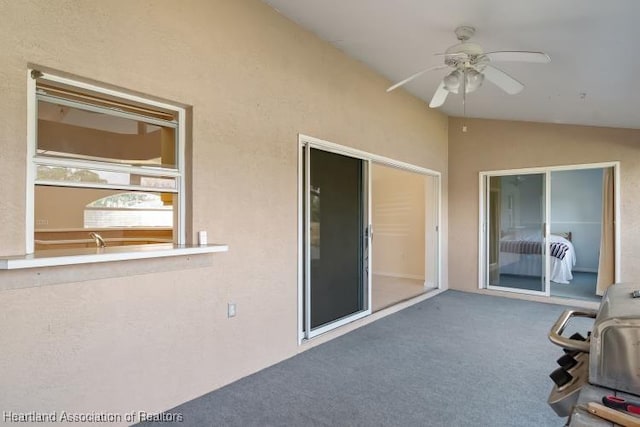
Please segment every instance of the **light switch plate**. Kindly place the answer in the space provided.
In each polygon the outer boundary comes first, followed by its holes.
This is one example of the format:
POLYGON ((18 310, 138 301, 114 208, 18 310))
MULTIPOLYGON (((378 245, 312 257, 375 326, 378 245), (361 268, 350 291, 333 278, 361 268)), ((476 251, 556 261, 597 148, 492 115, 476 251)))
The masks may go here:
POLYGON ((236 316, 236 304, 234 303, 228 303, 228 318, 231 318, 236 316))

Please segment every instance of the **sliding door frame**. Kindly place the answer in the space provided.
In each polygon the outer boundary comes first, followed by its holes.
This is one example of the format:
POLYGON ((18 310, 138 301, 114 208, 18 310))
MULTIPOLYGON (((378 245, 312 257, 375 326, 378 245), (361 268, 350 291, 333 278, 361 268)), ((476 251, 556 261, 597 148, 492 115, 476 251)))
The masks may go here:
POLYGON ((371 242, 371 236, 369 231, 371 222, 371 208, 370 179, 368 175, 371 168, 371 161, 353 151, 337 145, 314 139, 299 137, 300 144, 299 151, 301 169, 299 176, 301 177, 299 199, 301 201, 299 219, 299 236, 303 238, 303 244, 299 256, 299 271, 304 272, 303 285, 299 292, 304 297, 300 309, 303 314, 302 322, 300 331, 303 339, 309 339, 369 315, 372 311, 371 304, 371 258, 370 254, 371 242), (304 209, 310 205, 310 173, 311 149, 316 149, 360 160, 363 162, 362 183, 366 209, 366 214, 362 216, 366 231, 364 246, 366 250, 367 258, 363 266, 367 273, 364 285, 366 294, 362 299, 363 309, 356 312, 314 328, 311 325, 311 268, 310 249, 310 236, 305 228, 310 222, 310 209, 304 209), (303 156, 305 148, 307 155, 303 156))
POLYGON ((548 257, 545 255, 549 253, 549 241, 548 237, 550 228, 548 220, 550 213, 550 192, 548 187, 549 183, 550 171, 546 170, 529 169, 531 170, 521 170, 515 173, 511 170, 506 171, 486 172, 481 172, 481 189, 484 194, 485 206, 489 207, 490 197, 490 190, 489 186, 490 178, 495 177, 518 175, 543 175, 543 181, 544 213, 543 219, 544 227, 542 231, 543 236, 543 268, 540 272, 543 283, 543 290, 541 291, 522 289, 505 286, 490 285, 490 272, 487 267, 489 254, 489 248, 490 240, 488 237, 491 231, 486 209, 483 213, 484 218, 481 218, 481 243, 484 247, 484 254, 481 250, 480 256, 482 261, 478 264, 484 269, 483 278, 484 288, 491 290, 505 291, 538 296, 550 296, 550 287, 547 279, 550 274, 550 263, 548 257))
POLYGON ((551 210, 551 172, 566 171, 586 169, 595 169, 614 168, 614 202, 615 266, 615 282, 621 282, 621 267, 620 263, 621 255, 620 250, 621 246, 620 197, 620 161, 608 162, 565 165, 504 170, 484 171, 479 173, 479 190, 478 259, 478 288, 483 289, 507 291, 526 294, 550 296, 550 263, 548 259, 551 210), (545 174, 545 228, 544 232, 545 242, 545 292, 521 290, 493 286, 489 285, 489 272, 487 259, 489 251, 488 247, 489 243, 488 234, 487 212, 489 196, 488 181, 490 176, 502 176, 524 174, 545 174))
POLYGON ((442 216, 442 184, 441 173, 436 171, 406 163, 334 143, 299 133, 298 138, 298 340, 300 344, 319 335, 372 314, 372 300, 371 283, 373 258, 372 253, 372 208, 371 203, 372 181, 372 164, 374 163, 434 177, 436 181, 436 235, 437 241, 436 270, 436 289, 440 289, 442 281, 442 245, 441 230, 442 216), (309 182, 309 167, 310 155, 303 156, 305 148, 309 151, 313 148, 363 160, 366 177, 363 183, 366 187, 363 192, 367 200, 366 236, 367 254, 367 308, 362 311, 314 329, 310 330, 310 311, 304 308, 310 306, 310 259, 304 255, 310 252, 310 240, 304 226, 309 223, 310 211, 303 208, 309 204, 307 186, 309 182))

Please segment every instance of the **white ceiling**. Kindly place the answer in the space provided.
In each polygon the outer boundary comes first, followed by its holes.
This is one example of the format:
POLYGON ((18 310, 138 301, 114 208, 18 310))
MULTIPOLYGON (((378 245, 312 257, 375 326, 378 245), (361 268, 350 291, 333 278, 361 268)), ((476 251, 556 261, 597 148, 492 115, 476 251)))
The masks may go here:
MULTIPOLYGON (((467 97, 466 115, 472 117, 632 128, 640 128, 640 50, 637 43, 640 38, 640 0, 310 0, 263 0, 281 13, 387 77, 391 84, 429 66, 441 64, 444 59, 433 55, 458 42, 453 32, 458 25, 473 25, 477 30, 471 41, 481 44, 486 51, 501 50, 526 50, 547 52, 553 60, 550 64, 524 63, 502 63, 497 66, 525 84, 525 89, 518 95, 508 95, 488 82, 467 97)), ((447 69, 428 73, 406 85, 406 89, 428 103, 447 69)), ((441 110, 451 116, 462 116, 462 101, 460 96, 450 95, 441 110)))

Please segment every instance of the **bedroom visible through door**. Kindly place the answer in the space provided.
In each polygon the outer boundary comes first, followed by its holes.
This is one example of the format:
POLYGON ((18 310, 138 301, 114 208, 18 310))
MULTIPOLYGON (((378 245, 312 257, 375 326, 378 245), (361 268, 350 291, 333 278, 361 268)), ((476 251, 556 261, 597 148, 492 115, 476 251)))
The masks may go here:
POLYGON ((610 163, 488 172, 481 173, 480 287, 490 289, 594 301, 598 301, 606 288, 618 280, 619 250, 619 216, 617 179, 619 163, 610 163))
MULTIPOLYGON (((597 301, 597 287, 603 228, 603 189, 605 173, 612 168, 594 168, 551 172, 551 205, 550 238, 551 244, 567 245, 566 256, 557 262, 552 272, 550 294, 556 296, 597 301)), ((612 198, 607 203, 613 203, 612 198)), ((556 257, 562 256, 559 252, 556 257)), ((606 251, 601 252, 606 256, 606 251)))
POLYGON ((545 173, 521 174, 514 175, 492 176, 488 178, 487 204, 488 208, 488 287, 503 290, 513 290, 533 294, 545 294, 546 253, 545 234, 546 188, 545 173))

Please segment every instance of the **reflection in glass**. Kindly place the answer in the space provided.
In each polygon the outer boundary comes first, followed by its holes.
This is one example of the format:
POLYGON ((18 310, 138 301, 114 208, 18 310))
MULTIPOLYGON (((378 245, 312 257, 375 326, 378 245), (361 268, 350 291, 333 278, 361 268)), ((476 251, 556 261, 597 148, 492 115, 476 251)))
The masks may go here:
POLYGON ((36 250, 83 247, 87 241, 95 246, 95 242, 89 239, 88 233, 93 230, 98 230, 109 246, 120 244, 143 244, 167 242, 173 242, 174 212, 176 208, 177 195, 170 193, 130 191, 84 188, 64 187, 35 185, 35 236, 36 250))
POLYGON ((488 217, 489 239, 488 257, 489 269, 489 283, 494 286, 544 292, 544 271, 545 267, 544 246, 544 219, 545 215, 544 192, 544 174, 525 174, 523 175, 495 176, 490 178, 489 187, 489 213, 488 217))
POLYGON ((124 172, 116 172, 68 167, 54 166, 38 165, 37 170, 37 181, 44 181, 72 182, 123 185, 132 185, 164 189, 176 189, 176 178, 168 177, 143 176, 124 172))
POLYGON ((171 227, 173 223, 173 207, 165 205, 160 194, 137 192, 121 193, 107 196, 87 204, 84 211, 84 228, 153 227, 171 227))
POLYGON ((38 100, 37 154, 41 155, 88 160, 104 161, 139 166, 159 166, 176 168, 176 158, 175 129, 136 120, 59 104, 42 100, 38 100))
POLYGON ((310 249, 311 259, 316 260, 320 258, 320 188, 318 187, 311 186, 310 191, 310 201, 311 205, 310 210, 311 221, 310 228, 310 249))
POLYGON ((310 246, 317 248, 314 254, 313 248, 310 255, 310 326, 311 330, 365 310, 365 293, 368 281, 365 275, 364 264, 365 226, 366 208, 363 192, 363 160, 312 148, 309 164, 310 218, 310 246))

